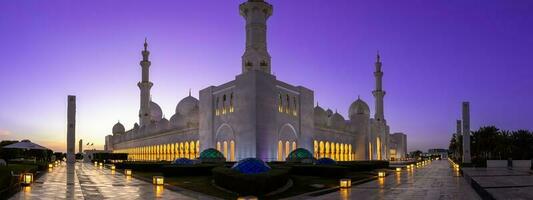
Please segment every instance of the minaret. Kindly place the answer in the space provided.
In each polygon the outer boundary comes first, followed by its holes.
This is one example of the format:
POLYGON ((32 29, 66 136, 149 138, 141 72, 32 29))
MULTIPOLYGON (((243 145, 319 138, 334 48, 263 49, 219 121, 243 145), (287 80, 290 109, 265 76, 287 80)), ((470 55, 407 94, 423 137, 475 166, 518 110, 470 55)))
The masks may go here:
POLYGON ((381 69, 382 65, 380 58, 379 51, 376 57, 375 68, 374 77, 375 75, 375 90, 372 92, 375 98, 375 117, 374 115, 375 120, 385 122, 384 115, 384 102, 383 100, 386 93, 386 92, 382 90, 382 81, 383 73, 381 69))
POLYGON ((462 124, 463 146, 463 163, 470 163, 471 161, 470 148, 470 115, 469 102, 463 102, 462 105, 462 124))
POLYGON ((153 85, 153 83, 149 81, 149 68, 151 64, 148 57, 150 53, 147 49, 148 44, 145 37, 144 48, 142 52, 142 56, 143 58, 140 64, 142 68, 142 80, 138 84, 140 91, 140 102, 139 119, 139 123, 141 126, 149 124, 151 120, 150 109, 150 90, 153 85))
POLYGON ((273 8, 270 4, 261 0, 248 0, 247 2, 243 3, 239 7, 240 11, 240 15, 244 17, 246 21, 246 45, 244 54, 242 57, 242 73, 252 70, 262 71, 271 74, 271 58, 267 50, 267 20, 272 14, 273 8))

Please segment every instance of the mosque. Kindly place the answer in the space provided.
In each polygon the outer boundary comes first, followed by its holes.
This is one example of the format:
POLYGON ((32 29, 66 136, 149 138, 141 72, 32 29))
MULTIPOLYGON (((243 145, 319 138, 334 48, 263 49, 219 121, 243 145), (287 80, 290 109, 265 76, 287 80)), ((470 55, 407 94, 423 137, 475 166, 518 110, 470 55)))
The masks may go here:
POLYGON ((138 85, 140 92, 139 122, 134 124, 132 128, 128 130, 119 122, 112 127, 112 134, 105 137, 105 149, 109 151, 128 153, 131 160, 173 160, 177 158, 197 158, 200 152, 209 148, 216 148, 230 161, 253 157, 267 161, 284 160, 291 151, 297 148, 304 148, 313 153, 316 158, 327 157, 340 161, 361 160, 393 160, 404 159, 406 155, 406 135, 402 133, 391 134, 384 113, 384 102, 385 92, 382 86, 382 63, 378 53, 375 63, 375 89, 372 93, 375 101, 375 108, 372 119, 369 105, 359 97, 350 105, 347 119, 340 114, 314 104, 314 91, 303 86, 295 86, 277 79, 271 72, 271 58, 267 49, 267 20, 272 14, 273 9, 272 5, 262 0, 249 0, 239 5, 240 15, 245 18, 246 46, 242 59, 242 73, 236 75, 235 79, 218 86, 210 86, 199 91, 199 100, 190 94, 177 103, 175 112, 169 120, 164 117, 160 106, 151 100, 150 89, 154 84, 150 81, 149 72, 150 66, 148 45, 145 40, 141 64, 142 78, 138 85))

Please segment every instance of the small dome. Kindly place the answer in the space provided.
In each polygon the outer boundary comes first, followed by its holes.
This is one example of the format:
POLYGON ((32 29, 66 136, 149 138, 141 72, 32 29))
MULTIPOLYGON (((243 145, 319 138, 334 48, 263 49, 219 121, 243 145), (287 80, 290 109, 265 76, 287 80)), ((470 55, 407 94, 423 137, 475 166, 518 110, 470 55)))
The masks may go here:
POLYGON ((169 120, 168 120, 165 118, 164 118, 157 123, 159 123, 158 126, 160 129, 161 130, 168 130, 170 126, 170 124, 169 120))
POLYGON ((326 157, 322 158, 321 158, 316 161, 316 164, 319 165, 333 165, 337 164, 336 161, 330 158, 324 158, 326 157))
POLYGON ((152 101, 151 102, 150 106, 150 110, 151 120, 154 121, 158 121, 162 119, 162 110, 159 105, 152 101))
POLYGON ((333 115, 333 111, 331 109, 327 109, 326 111, 327 117, 331 117, 333 115))
POLYGON ((178 158, 180 159, 176 159, 173 163, 173 164, 178 165, 190 165, 194 164, 194 161, 187 158, 178 158))
POLYGON ((200 155, 199 159, 203 162, 225 162, 226 159, 223 154, 219 151, 213 148, 208 148, 200 153, 200 155))
POLYGON ((199 123, 199 109, 200 108, 196 107, 194 109, 190 111, 188 115, 184 118, 186 118, 187 125, 191 127, 197 127, 199 123))
POLYGON ((138 130, 139 128, 139 124, 137 123, 135 123, 133 128, 134 130, 138 130))
POLYGON ((198 107, 199 102, 198 99, 195 98, 189 95, 189 96, 186 97, 179 102, 176 108, 176 113, 180 113, 180 114, 185 116, 187 115, 197 107, 198 107))
POLYGON ((113 126, 112 131, 112 132, 115 136, 115 134, 121 134, 125 132, 125 127, 119 122, 118 122, 113 126))
POLYGON ((339 113, 335 112, 329 119, 328 124, 328 126, 335 128, 340 129, 344 128, 345 124, 345 119, 339 113))
POLYGON ((357 115, 370 115, 370 110, 368 104, 359 98, 351 104, 349 110, 349 115, 350 119, 354 119, 357 115))
POLYGON ((312 154, 306 149, 302 148, 298 148, 294 150, 287 156, 286 161, 289 162, 306 162, 314 159, 312 154))
POLYGON ((232 169, 244 174, 256 174, 266 172, 272 169, 263 161, 259 159, 255 158, 247 158, 242 160, 241 160, 233 165, 232 169))
POLYGON ((174 128, 181 128, 186 126, 186 121, 182 115, 178 113, 175 113, 170 119, 170 126, 174 128))
POLYGON ((322 126, 327 124, 327 115, 326 111, 319 106, 317 105, 314 109, 314 120, 315 124, 322 125, 322 126))

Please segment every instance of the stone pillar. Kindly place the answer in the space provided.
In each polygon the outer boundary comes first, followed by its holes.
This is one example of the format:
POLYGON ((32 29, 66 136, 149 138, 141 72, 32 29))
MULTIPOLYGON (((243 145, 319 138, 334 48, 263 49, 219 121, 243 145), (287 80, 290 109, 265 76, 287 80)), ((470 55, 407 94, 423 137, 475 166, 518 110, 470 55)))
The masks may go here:
POLYGON ((470 148, 470 119, 469 102, 463 102, 462 105, 462 123, 463 147, 463 163, 470 163, 471 161, 470 148))
POLYGON ((81 153, 79 154, 83 153, 82 149, 83 151, 82 146, 83 142, 81 138, 79 141, 78 148, 79 146, 79 152, 77 153, 81 153))
MULTIPOLYGON (((460 141, 459 140, 459 136, 462 135, 462 122, 461 120, 457 120, 456 123, 456 134, 455 139, 455 141, 458 145, 460 141)), ((454 152, 455 157, 458 158, 460 157, 461 153, 458 149, 454 152)))
POLYGON ((68 97, 67 119, 67 163, 75 163, 75 123, 76 103, 76 96, 70 95, 68 97))

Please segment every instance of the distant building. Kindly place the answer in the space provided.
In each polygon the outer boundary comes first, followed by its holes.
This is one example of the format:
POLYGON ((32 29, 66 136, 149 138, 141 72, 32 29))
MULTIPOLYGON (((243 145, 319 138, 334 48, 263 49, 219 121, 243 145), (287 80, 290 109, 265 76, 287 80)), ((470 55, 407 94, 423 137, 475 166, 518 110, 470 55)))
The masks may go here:
POLYGON ((448 150, 446 149, 429 149, 427 155, 430 156, 439 156, 444 159, 447 159, 448 157, 448 150))
POLYGON ((253 157, 267 161, 284 160, 291 151, 297 148, 304 148, 314 153, 315 157, 329 157, 336 160, 389 160, 393 151, 395 159, 405 158, 406 148, 406 136, 402 133, 390 134, 384 112, 384 100, 385 92, 382 87, 382 79, 383 75, 381 57, 377 55, 375 63, 375 88, 372 92, 375 102, 374 118, 370 118, 370 109, 367 103, 358 97, 348 108, 348 119, 332 109, 325 109, 314 103, 314 91, 302 86, 295 86, 277 79, 271 72, 271 58, 267 49, 267 20, 272 14, 272 5, 261 0, 250 0, 240 5, 240 13, 246 20, 246 46, 242 60, 242 71, 235 79, 221 85, 204 88, 199 93, 199 100, 190 94, 177 103, 175 112, 169 120, 163 118, 161 107, 151 99, 150 90, 153 85, 149 78, 149 70, 150 66, 148 45, 145 40, 141 63, 142 78, 138 85, 140 92, 139 122, 134 124, 128 131, 120 122, 113 126, 111 135, 106 136, 105 150, 129 153, 131 159, 140 160, 171 160, 182 157, 196 158, 203 149, 214 148, 220 150, 228 160, 239 160, 244 158, 253 157))

